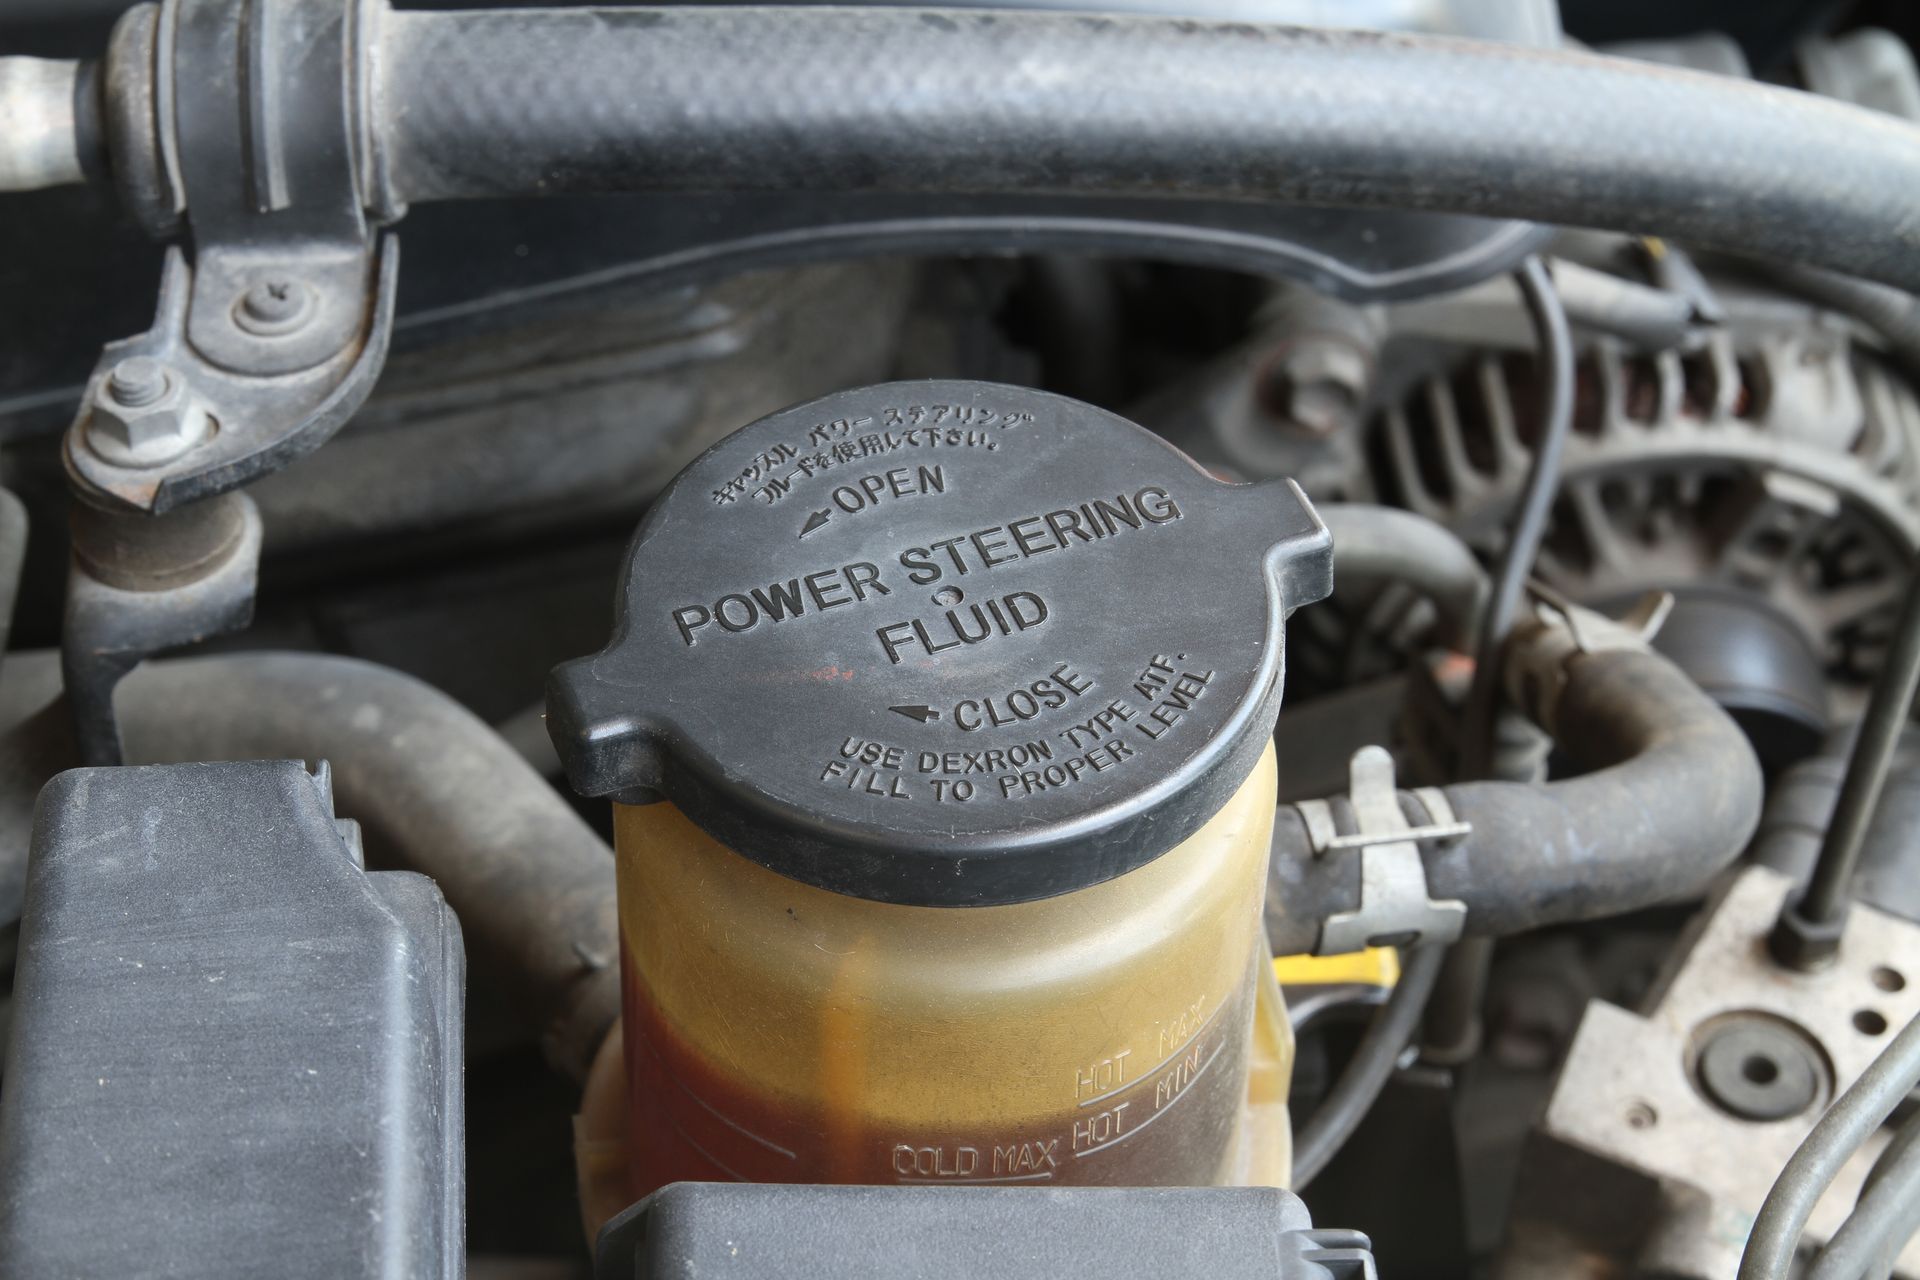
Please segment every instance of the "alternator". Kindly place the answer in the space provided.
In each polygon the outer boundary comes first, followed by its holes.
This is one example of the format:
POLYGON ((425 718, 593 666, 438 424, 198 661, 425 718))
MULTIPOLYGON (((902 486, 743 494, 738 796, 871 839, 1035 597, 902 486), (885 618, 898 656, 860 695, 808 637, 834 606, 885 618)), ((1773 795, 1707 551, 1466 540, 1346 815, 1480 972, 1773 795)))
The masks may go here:
MULTIPOLYGON (((1559 499, 1537 575, 1571 599, 1614 604, 1651 589, 1679 586, 1727 592, 1798 625, 1812 645, 1838 704, 1852 700, 1876 666, 1901 593, 1905 566, 1920 548, 1920 400, 1898 370, 1817 317, 1789 332, 1715 332, 1697 352, 1633 353, 1613 338, 1596 338, 1585 349, 1559 499)), ((1520 489, 1530 456, 1533 375, 1526 359, 1492 352, 1475 356, 1451 376, 1431 377, 1380 416, 1370 445, 1370 471, 1381 493, 1447 525, 1478 546, 1491 544, 1520 489)))

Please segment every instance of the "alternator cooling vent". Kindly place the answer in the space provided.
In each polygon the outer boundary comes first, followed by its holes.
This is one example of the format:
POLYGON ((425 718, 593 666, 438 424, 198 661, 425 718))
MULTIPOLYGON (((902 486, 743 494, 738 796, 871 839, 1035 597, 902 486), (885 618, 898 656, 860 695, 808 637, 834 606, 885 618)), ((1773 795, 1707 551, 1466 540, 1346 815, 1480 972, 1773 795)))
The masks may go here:
MULTIPOLYGON (((1920 546, 1919 400, 1896 371, 1835 332, 1817 329, 1743 342, 1720 332, 1696 353, 1633 354, 1608 338, 1590 344, 1580 364, 1574 424, 1557 504, 1537 576, 1572 598, 1608 604, 1653 588, 1704 584, 1752 593, 1805 628, 1837 686, 1857 686, 1878 661, 1910 560, 1920 546)), ((1373 479, 1383 497, 1429 515, 1480 546, 1490 546, 1524 479, 1532 437, 1533 373, 1526 357, 1488 353, 1473 357, 1450 377, 1433 377, 1378 419, 1369 452, 1373 479)))

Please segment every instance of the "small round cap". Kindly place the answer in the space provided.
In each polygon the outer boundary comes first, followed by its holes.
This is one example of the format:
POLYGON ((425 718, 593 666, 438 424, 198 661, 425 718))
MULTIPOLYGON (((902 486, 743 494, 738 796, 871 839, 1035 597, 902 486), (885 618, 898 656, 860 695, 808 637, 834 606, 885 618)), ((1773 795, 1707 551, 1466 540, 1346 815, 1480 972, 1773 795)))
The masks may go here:
POLYGON ((636 803, 665 797, 729 848, 795 879, 856 897, 918 905, 984 905, 1044 898, 1108 880, 1154 859, 1196 831, 1246 778, 1270 735, 1280 702, 1285 615, 1331 590, 1331 539, 1294 484, 1222 484, 1154 434, 1100 408, 1028 389, 972 382, 913 382, 855 389, 772 415, 731 435, 684 470, 647 516, 628 555, 614 639, 602 653, 558 667, 549 685, 549 726, 576 789, 636 803))

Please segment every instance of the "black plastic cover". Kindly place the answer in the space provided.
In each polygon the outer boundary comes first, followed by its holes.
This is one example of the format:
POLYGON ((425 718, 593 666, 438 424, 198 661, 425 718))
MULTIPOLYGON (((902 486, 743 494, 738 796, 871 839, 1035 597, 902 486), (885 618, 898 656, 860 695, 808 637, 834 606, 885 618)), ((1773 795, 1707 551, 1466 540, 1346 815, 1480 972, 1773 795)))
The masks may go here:
POLYGON ((852 896, 924 906, 1033 900, 1098 883, 1144 864, 1192 834, 1245 779, 1272 731, 1282 686, 1284 616, 1331 590, 1330 536, 1293 484, 1231 485, 1213 479, 1162 439, 1104 410, 1032 389, 959 381, 887 384, 840 393, 766 418, 734 434, 686 468, 654 507, 630 550, 613 643, 600 655, 561 666, 549 684, 549 726, 577 790, 633 800, 663 794, 723 843, 788 876, 852 896))
POLYGON ((326 781, 295 761, 71 770, 48 783, 38 804, 0 1121, 0 1271, 19 1276, 459 1276, 464 1270, 464 1178, 461 1038, 464 962, 457 922, 432 882, 412 873, 363 871, 351 823, 336 824, 326 781))
POLYGON ((1373 1280, 1376 1273, 1367 1238, 1355 1231, 1313 1230, 1307 1209, 1297 1197, 1276 1188, 1034 1188, 779 1185, 680 1183, 665 1187, 613 1219, 602 1229, 596 1249, 595 1280, 648 1280, 666 1276, 749 1280, 897 1280, 901 1277, 1025 1275, 1055 1280, 1110 1280, 1122 1276, 1205 1277, 1209 1280, 1373 1280))

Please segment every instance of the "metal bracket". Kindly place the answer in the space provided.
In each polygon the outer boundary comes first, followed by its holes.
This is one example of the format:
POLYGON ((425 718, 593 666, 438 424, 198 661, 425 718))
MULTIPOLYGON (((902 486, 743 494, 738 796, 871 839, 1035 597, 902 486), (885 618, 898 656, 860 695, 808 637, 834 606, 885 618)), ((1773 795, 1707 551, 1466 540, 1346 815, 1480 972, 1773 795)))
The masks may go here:
POLYGON ((360 179, 367 24, 381 10, 377 0, 168 0, 138 7, 118 26, 108 60, 109 109, 121 186, 135 212, 158 237, 188 231, 188 243, 166 252, 155 322, 145 334, 107 345, 65 443, 65 464, 79 501, 62 661, 80 747, 90 763, 117 763, 122 750, 111 697, 118 681, 150 653, 244 627, 251 619, 261 542, 259 513, 236 489, 320 446, 360 407, 384 364, 392 327, 398 272, 397 240, 372 228, 360 179))
POLYGON ((1526 585, 1527 594, 1535 602, 1538 612, 1555 616, 1567 632, 1574 650, 1582 654, 1617 650, 1646 651, 1672 611, 1675 601, 1671 593, 1663 591, 1646 592, 1630 606, 1626 614, 1617 620, 1574 603, 1542 582, 1530 579, 1526 585))
MULTIPOLYGON (((76 524, 76 544, 65 607, 62 650, 63 677, 82 761, 92 766, 122 763, 122 744, 112 697, 119 681, 152 653, 243 629, 252 621, 262 540, 262 520, 250 497, 234 493, 151 523, 158 535, 127 546, 148 562, 127 566, 91 563, 80 547, 99 518, 86 513, 76 524), (170 530, 158 526, 190 523, 178 546, 168 545, 170 530), (179 566, 177 575, 154 579, 161 566, 179 566)), ((110 528, 99 531, 110 545, 114 535, 110 528)))
MULTIPOLYGON (((137 185, 169 194, 152 202, 155 210, 185 207, 191 246, 168 251, 155 321, 149 332, 107 346, 66 444, 67 471, 79 492, 98 507, 159 513, 236 488, 320 446, 364 400, 383 365, 391 331, 397 280, 397 242, 368 224, 359 173, 364 28, 363 6, 334 0, 166 0, 154 18, 128 24, 108 73, 123 82, 120 99, 151 105, 150 118, 115 123, 123 134, 151 128, 150 173, 137 185), (113 420, 110 384, 114 370, 136 356, 152 359, 183 392, 193 429, 169 433, 164 422, 131 442, 113 420), (150 92, 131 92, 124 81, 149 78, 150 92)), ((170 229, 156 213, 155 232, 170 229)))
POLYGON ((1373 946, 1454 941, 1463 933, 1466 909, 1459 900, 1431 900, 1418 841, 1456 839, 1471 832, 1471 825, 1456 819, 1443 793, 1434 787, 1415 790, 1430 819, 1421 826, 1410 825, 1400 807, 1392 757, 1382 746, 1368 746, 1355 753, 1350 763, 1350 799, 1358 832, 1338 835, 1331 808, 1326 801, 1307 801, 1296 804, 1317 856, 1358 850, 1361 858, 1361 901, 1358 910, 1333 915, 1323 925, 1316 955, 1344 954, 1373 946))

